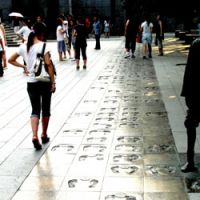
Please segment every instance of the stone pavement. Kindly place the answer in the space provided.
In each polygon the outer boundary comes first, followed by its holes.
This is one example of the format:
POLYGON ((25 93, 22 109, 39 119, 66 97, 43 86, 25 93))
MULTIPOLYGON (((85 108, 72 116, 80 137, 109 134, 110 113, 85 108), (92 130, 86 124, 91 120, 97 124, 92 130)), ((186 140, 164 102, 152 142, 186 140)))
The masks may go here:
MULTIPOLYGON (((154 47, 153 59, 143 60, 141 45, 137 44, 136 59, 123 59, 124 45, 124 37, 119 38, 101 39, 102 50, 94 51, 94 39, 89 39, 88 44, 88 66, 87 70, 76 71, 74 62, 70 61, 58 62, 55 42, 51 41, 53 59, 56 65, 58 74, 57 79, 57 90, 52 99, 52 115, 49 128, 50 143, 44 146, 41 151, 35 151, 32 146, 30 124, 30 105, 26 90, 26 83, 25 76, 20 69, 10 66, 5 72, 4 77, 0 79, 0 122, 0 200, 40 200, 75 200, 79 199, 88 200, 156 200, 160 199, 167 200, 194 200, 199 198, 199 173, 183 175, 180 171, 180 164, 184 162, 186 149, 186 136, 183 124, 185 112, 184 100, 179 96, 184 68, 188 49, 169 35, 165 41, 165 56, 158 58, 156 46, 154 47)), ((200 153, 199 133, 196 148, 197 153, 200 153)), ((9 47, 7 51, 8 57, 16 49, 9 47)))

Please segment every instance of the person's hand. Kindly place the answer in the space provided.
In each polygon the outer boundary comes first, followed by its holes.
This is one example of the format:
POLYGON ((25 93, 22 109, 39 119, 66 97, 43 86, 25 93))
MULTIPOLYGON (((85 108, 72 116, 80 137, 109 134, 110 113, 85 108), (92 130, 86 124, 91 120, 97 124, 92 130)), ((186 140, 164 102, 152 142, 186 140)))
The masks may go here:
POLYGON ((30 73, 28 71, 25 65, 24 68, 23 66, 24 72, 23 73, 27 75, 30 73))
POLYGON ((56 83, 54 81, 51 85, 51 91, 53 94, 56 90, 56 83))

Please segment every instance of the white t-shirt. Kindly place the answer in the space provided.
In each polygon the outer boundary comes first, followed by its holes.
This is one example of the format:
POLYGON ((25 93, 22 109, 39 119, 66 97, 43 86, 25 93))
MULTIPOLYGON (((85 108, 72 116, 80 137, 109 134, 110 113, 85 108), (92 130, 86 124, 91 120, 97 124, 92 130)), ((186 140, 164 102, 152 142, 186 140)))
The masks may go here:
POLYGON ((152 27, 153 29, 153 24, 150 22, 148 26, 147 21, 146 21, 141 24, 141 28, 143 28, 143 32, 141 33, 146 34, 152 33, 151 32, 152 27))
MULTIPOLYGON (((36 78, 35 80, 34 70, 34 66, 36 62, 36 58, 38 53, 42 53, 43 46, 44 42, 41 42, 37 43, 32 46, 31 47, 28 53, 27 54, 27 68, 29 73, 28 80, 26 81, 31 82, 37 82, 36 78)), ((45 52, 44 50, 44 55, 48 52, 50 52, 50 48, 48 46, 46 42, 45 52)))
POLYGON ((64 21, 63 24, 63 29, 65 30, 64 34, 64 38, 68 37, 68 21, 64 21))
POLYGON ((27 27, 29 26, 23 26, 22 28, 17 31, 17 34, 23 35, 22 36, 25 41, 29 40, 28 39, 28 37, 31 31, 32 30, 27 27))
POLYGON ((56 33, 57 41, 63 41, 64 39, 64 33, 61 32, 61 31, 63 28, 60 24, 57 28, 56 33))
POLYGON ((17 52, 16 53, 23 58, 23 59, 27 64, 27 47, 25 43, 21 44, 17 50, 17 52))

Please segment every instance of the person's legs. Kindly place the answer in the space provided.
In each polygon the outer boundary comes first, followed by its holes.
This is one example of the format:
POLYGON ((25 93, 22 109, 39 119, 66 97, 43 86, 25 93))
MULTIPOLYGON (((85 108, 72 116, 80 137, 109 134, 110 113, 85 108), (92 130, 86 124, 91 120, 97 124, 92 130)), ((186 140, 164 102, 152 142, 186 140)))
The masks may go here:
POLYGON ((75 49, 75 53, 76 65, 76 69, 79 70, 80 68, 80 64, 79 66, 80 60, 80 46, 77 44, 76 43, 75 49))
POLYGON ((134 55, 136 47, 136 35, 132 37, 131 44, 132 58, 135 58, 135 55, 134 55))
POLYGON ((186 104, 189 109, 187 112, 187 114, 186 119, 184 123, 187 131, 187 162, 181 169, 182 172, 190 172, 195 171, 197 170, 195 166, 194 157, 195 151, 196 133, 196 129, 198 126, 200 120, 200 116, 198 112, 197 111, 197 107, 195 106, 197 102, 196 103, 189 98, 186 98, 186 104))
POLYGON ((145 41, 143 44, 143 59, 147 59, 146 58, 148 47, 148 45, 145 41))
POLYGON ((58 47, 59 60, 60 61, 62 61, 63 60, 62 55, 63 50, 62 45, 62 41, 58 41, 57 46, 58 46, 57 49, 58 47))
POLYGON ((5 50, 2 56, 3 64, 3 68, 7 68, 7 62, 6 53, 5 50))
POLYGON ((87 59, 86 50, 86 46, 82 46, 81 49, 83 60, 83 69, 86 69, 87 65, 87 59))
POLYGON ((33 136, 33 140, 36 139, 38 139, 38 132, 39 122, 39 118, 37 117, 31 117, 31 125, 33 136))
POLYGON ((0 77, 2 77, 4 73, 2 62, 2 58, 3 54, 1 50, 0 52, 0 77))
POLYGON ((159 54, 157 55, 162 56, 163 56, 163 48, 162 39, 160 38, 158 38, 158 48, 159 54))
POLYGON ((129 58, 130 56, 130 39, 127 35, 125 38, 125 50, 126 50, 124 58, 129 58))
POLYGON ((99 50, 101 48, 100 45, 100 35, 95 35, 96 43, 95 49, 99 50))
POLYGON ((151 43, 148 43, 148 54, 149 58, 152 58, 152 48, 151 43))
POLYGON ((41 135, 42 143, 46 143, 49 142, 49 137, 47 135, 47 131, 49 123, 51 112, 50 114, 51 100, 52 93, 50 91, 51 87, 51 83, 41 83, 42 93, 41 95, 42 99, 42 133, 41 135))
POLYGON ((40 94, 39 90, 38 83, 28 83, 27 88, 27 89, 29 96, 32 107, 31 119, 31 123, 32 133, 33 134, 32 139, 33 144, 36 150, 40 150, 42 148, 40 142, 39 144, 38 135, 38 131, 40 115, 40 110, 41 106, 40 105, 40 94))

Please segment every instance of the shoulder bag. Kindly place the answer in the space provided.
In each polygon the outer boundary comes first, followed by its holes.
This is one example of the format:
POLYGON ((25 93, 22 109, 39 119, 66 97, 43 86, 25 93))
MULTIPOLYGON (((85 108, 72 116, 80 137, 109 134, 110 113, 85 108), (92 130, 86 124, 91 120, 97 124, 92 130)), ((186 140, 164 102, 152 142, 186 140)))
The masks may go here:
MULTIPOLYGON (((45 63, 44 58, 44 53, 46 45, 45 41, 43 45, 42 52, 38 54, 37 53, 36 63, 34 67, 34 69, 35 79, 42 82, 50 82, 50 77, 48 71, 48 67, 45 63)), ((51 60, 54 70, 54 75, 56 75, 56 72, 55 67, 52 61, 53 60, 51 60)))

